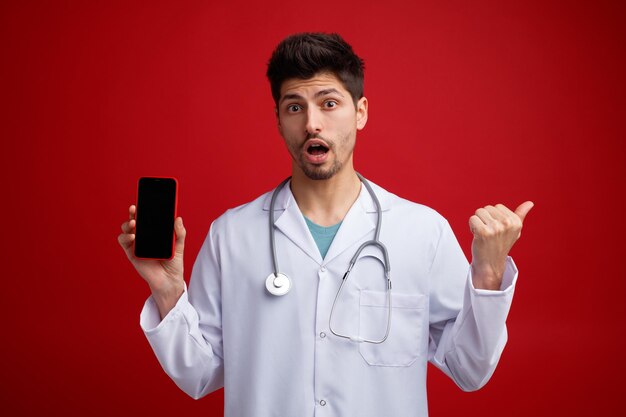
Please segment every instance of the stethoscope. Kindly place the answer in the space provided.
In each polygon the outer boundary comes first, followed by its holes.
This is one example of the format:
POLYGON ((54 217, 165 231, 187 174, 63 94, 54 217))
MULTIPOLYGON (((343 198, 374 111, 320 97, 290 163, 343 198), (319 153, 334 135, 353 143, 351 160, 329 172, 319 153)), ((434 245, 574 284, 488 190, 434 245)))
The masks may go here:
MULTIPOLYGON (((332 305, 329 321, 329 329, 334 335, 357 342, 363 342, 379 344, 385 341, 389 335, 392 309, 391 302, 391 294, 390 265, 387 249, 379 239, 382 219, 382 209, 379 201, 369 182, 358 173, 356 174, 366 188, 375 204, 377 212, 377 221, 374 239, 364 242, 357 250, 351 259, 347 270, 344 275, 340 286, 332 305), (354 336, 345 335, 334 331, 332 325, 335 306, 338 300, 349 275, 357 260, 361 252, 368 246, 375 246, 379 248, 383 255, 383 264, 385 273, 386 285, 386 295, 388 307, 388 311, 387 324, 385 334, 380 340, 372 340, 354 336)), ((269 212, 270 243, 272 251, 272 262, 274 272, 267 277, 265 284, 267 290, 271 295, 280 296, 287 294, 290 290, 292 286, 292 280, 286 275, 279 272, 276 250, 275 240, 274 217, 274 210, 276 198, 280 191, 290 179, 290 177, 280 183, 273 193, 271 198, 269 212)))

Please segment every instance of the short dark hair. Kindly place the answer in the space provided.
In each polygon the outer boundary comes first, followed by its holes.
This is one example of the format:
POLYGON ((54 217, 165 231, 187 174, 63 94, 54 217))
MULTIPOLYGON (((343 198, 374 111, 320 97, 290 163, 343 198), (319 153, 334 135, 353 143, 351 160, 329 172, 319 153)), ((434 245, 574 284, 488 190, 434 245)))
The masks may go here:
POLYGON ((273 52, 269 61, 266 75, 269 79, 273 98, 277 106, 280 99, 280 90, 284 81, 294 78, 309 79, 321 72, 331 72, 340 80, 351 95, 355 104, 363 95, 364 65, 363 60, 354 53, 352 48, 339 34, 313 33, 300 33, 289 36, 280 43, 273 52))

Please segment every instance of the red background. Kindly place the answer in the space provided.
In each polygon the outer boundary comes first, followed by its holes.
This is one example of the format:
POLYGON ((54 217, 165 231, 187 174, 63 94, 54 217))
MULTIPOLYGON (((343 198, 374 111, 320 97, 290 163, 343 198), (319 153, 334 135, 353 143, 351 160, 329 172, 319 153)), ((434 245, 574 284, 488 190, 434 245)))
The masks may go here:
POLYGON ((478 206, 502 202, 513 207, 527 198, 536 202, 513 254, 522 272, 509 321, 510 341, 492 381, 478 393, 465 394, 436 369, 429 373, 430 408, 432 416, 580 416, 613 414, 623 407, 625 280, 623 265, 624 233, 626 18, 624 2, 502 1, 400 2, 391 0, 352 2, 214 2, 4 1, 0 7, 2 217, 5 226, 1 252, 2 376, 0 399, 1 415, 203 415, 222 415, 221 391, 196 402, 177 389, 160 368, 138 326, 138 313, 149 291, 127 261, 116 241, 141 175, 173 175, 181 181, 179 209, 188 230, 186 268, 188 272, 211 222, 227 208, 239 205, 274 187, 289 171, 289 157, 276 130, 271 95, 263 73, 272 48, 288 33, 310 30, 338 31, 366 61, 366 94, 370 103, 370 121, 357 143, 356 166, 367 177, 403 197, 429 205, 448 217, 467 255, 471 239, 466 220, 478 206))

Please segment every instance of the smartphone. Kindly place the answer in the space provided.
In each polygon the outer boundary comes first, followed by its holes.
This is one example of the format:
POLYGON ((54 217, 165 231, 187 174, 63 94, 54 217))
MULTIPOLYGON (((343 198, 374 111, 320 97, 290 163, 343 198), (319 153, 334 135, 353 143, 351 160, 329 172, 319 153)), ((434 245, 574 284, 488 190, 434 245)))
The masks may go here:
POLYGON ((134 253, 137 258, 169 260, 173 258, 175 245, 174 222, 177 214, 178 182, 175 178, 153 177, 141 177, 138 182, 136 217, 136 233, 134 245, 134 253))

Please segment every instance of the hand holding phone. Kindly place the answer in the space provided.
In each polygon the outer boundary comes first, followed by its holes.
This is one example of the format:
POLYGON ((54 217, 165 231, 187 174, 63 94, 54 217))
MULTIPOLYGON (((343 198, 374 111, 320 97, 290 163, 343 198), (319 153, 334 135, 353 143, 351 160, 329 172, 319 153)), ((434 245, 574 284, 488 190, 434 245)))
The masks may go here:
MULTIPOLYGON (((186 232, 181 218, 179 217, 172 221, 172 233, 167 242, 169 247, 173 247, 172 253, 158 254, 159 258, 149 258, 144 255, 155 255, 155 253, 147 254, 140 246, 139 257, 135 256, 137 233, 137 214, 142 210, 132 204, 129 209, 129 220, 122 224, 122 232, 118 237, 118 242, 137 271, 148 284, 155 300, 162 318, 174 307, 184 290, 183 261, 184 243, 186 232), (169 255, 170 259, 163 259, 159 257, 169 255)), ((147 201, 139 197, 143 193, 139 191, 138 200, 147 201)), ((144 203, 145 210, 151 203, 144 203)))

